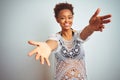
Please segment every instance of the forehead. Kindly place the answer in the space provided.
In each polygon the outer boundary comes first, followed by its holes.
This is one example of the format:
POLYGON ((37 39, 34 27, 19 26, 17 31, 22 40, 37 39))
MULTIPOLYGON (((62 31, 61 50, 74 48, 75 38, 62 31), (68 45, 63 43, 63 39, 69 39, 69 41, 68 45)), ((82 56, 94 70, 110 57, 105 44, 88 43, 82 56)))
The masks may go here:
POLYGON ((72 17, 72 12, 68 9, 63 9, 62 11, 61 9, 58 15, 58 16, 71 15, 72 17))

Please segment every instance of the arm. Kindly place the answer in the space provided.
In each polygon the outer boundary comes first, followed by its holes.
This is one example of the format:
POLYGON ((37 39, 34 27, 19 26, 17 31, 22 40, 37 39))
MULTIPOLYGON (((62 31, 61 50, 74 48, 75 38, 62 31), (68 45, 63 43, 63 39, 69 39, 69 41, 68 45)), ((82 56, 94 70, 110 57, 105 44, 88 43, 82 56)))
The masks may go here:
POLYGON ((41 64, 45 64, 44 63, 45 60, 49 67, 50 65, 49 59, 48 59, 51 53, 51 51, 52 51, 57 48, 58 44, 57 41, 53 40, 48 40, 45 42, 38 42, 32 41, 28 41, 28 43, 32 45, 37 46, 35 49, 28 53, 29 56, 33 56, 31 55, 36 54, 36 60, 39 60, 40 59, 41 64), (53 44, 54 44, 54 45, 53 46, 53 44))
POLYGON ((100 10, 99 7, 91 18, 89 22, 89 25, 84 28, 80 34, 80 38, 84 40, 89 36, 95 31, 101 31, 101 33, 104 28, 104 24, 106 24, 112 21, 109 19, 111 16, 110 14, 102 16, 98 16, 99 12, 100 14, 100 10))

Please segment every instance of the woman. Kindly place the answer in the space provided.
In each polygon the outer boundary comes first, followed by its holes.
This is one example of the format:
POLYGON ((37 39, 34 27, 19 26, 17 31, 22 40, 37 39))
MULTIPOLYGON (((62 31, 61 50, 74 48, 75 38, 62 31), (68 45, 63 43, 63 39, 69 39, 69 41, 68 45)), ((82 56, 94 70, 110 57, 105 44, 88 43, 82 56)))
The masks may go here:
POLYGON ((72 4, 66 3, 60 3, 55 6, 54 10, 56 21, 60 24, 61 30, 60 32, 56 33, 56 34, 51 36, 46 42, 42 42, 28 41, 28 43, 32 45, 37 46, 37 48, 36 48, 29 53, 29 56, 31 56, 34 54, 36 54, 36 60, 40 59, 41 64, 45 64, 44 63, 45 60, 50 67, 50 63, 48 59, 51 53, 54 51, 55 57, 55 80, 86 80, 86 72, 84 59, 85 55, 82 45, 82 44, 93 32, 98 31, 102 31, 104 28, 104 24, 111 22, 110 21, 109 17, 110 19, 111 15, 110 14, 102 16, 98 16, 100 9, 97 9, 93 16, 91 18, 88 25, 81 31, 77 31, 71 28, 71 27, 73 23, 73 14, 74 16, 73 8, 72 4))

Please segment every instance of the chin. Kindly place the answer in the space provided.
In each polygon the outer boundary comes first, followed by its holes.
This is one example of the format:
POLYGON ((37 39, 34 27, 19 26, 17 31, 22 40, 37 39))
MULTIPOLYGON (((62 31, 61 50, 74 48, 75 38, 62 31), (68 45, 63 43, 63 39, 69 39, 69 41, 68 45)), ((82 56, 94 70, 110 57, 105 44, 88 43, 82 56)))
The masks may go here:
POLYGON ((72 28, 70 27, 65 27, 64 30, 68 30, 72 28))

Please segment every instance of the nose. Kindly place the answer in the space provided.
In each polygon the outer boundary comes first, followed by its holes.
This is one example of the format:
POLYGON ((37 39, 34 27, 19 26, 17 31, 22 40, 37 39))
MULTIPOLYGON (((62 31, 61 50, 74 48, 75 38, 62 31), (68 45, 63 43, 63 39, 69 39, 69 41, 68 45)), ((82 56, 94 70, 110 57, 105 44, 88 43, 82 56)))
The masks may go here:
POLYGON ((68 22, 69 21, 67 17, 65 20, 65 22, 68 22))

